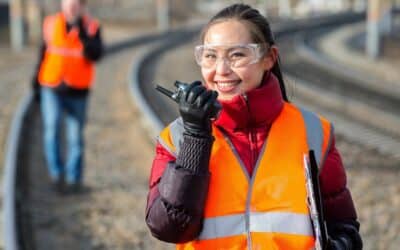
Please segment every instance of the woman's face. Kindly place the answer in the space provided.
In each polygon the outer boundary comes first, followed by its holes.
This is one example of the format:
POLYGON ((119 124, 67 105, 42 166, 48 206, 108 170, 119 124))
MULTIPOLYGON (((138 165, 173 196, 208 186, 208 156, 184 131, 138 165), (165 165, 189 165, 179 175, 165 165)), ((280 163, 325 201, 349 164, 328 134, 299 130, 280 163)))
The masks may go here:
POLYGON ((207 67, 201 66, 201 72, 207 87, 218 92, 219 94, 218 100, 230 100, 235 96, 241 94, 258 87, 261 83, 265 71, 267 71, 271 69, 274 63, 274 59, 267 54, 254 63, 238 67, 231 67, 226 58, 235 58, 229 54, 229 45, 245 45, 253 43, 248 27, 242 22, 235 20, 228 20, 219 23, 213 24, 204 35, 204 45, 224 45, 212 47, 215 54, 214 58, 222 58, 217 60, 214 67, 207 67))

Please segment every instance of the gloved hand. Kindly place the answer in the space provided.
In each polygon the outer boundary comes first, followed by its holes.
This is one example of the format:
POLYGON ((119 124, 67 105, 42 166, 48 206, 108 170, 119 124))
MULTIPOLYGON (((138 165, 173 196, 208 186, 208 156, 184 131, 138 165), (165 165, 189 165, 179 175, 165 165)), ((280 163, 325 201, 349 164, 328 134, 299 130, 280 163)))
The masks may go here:
POLYGON ((353 247, 351 239, 350 239, 344 235, 340 235, 333 239, 331 238, 328 245, 327 250, 353 250, 353 247))
POLYGON ((356 221, 349 220, 351 221, 332 222, 328 223, 328 232, 330 236, 331 245, 326 249, 339 250, 361 250, 363 247, 362 239, 358 231, 359 227, 359 223, 356 221))
POLYGON ((206 137, 211 135, 211 122, 210 120, 212 117, 214 106, 214 102, 216 101, 218 94, 216 91, 207 90, 199 81, 195 81, 188 86, 184 89, 179 101, 179 108, 180 114, 183 120, 184 128, 186 133, 193 136, 206 137))
POLYGON ((32 79, 31 81, 31 85, 33 96, 35 102, 39 103, 41 98, 40 91, 40 85, 37 79, 37 78, 36 74, 32 79))

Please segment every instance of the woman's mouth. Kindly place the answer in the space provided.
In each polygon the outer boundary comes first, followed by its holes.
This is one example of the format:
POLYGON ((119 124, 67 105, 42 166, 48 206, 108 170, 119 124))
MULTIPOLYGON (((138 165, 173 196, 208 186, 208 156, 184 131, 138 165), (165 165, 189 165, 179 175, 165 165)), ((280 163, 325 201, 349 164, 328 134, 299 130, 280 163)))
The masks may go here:
POLYGON ((230 81, 228 82, 215 82, 216 86, 218 91, 222 93, 227 93, 232 91, 239 85, 241 81, 230 81))

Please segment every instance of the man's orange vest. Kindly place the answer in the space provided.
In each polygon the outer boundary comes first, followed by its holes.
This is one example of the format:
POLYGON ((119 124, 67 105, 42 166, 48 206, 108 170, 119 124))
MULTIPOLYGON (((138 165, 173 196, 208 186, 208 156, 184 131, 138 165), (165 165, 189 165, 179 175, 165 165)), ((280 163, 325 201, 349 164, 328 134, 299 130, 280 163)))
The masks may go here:
MULTIPOLYGON (((289 103, 285 103, 283 110, 273 123, 254 170, 253 177, 249 175, 229 139, 217 128, 213 126, 213 135, 215 139, 212 149, 209 167, 211 174, 210 184, 205 207, 203 229, 197 239, 185 244, 178 244, 177 249, 187 250, 202 249, 219 249, 240 250, 247 249, 260 250, 283 249, 287 250, 298 249, 310 250, 314 245, 315 241, 308 207, 306 201, 307 197, 303 156, 311 149, 315 150, 317 161, 321 167, 328 150, 333 132, 331 123, 324 119, 308 111, 300 109, 289 103)), ((174 155, 178 154, 183 131, 182 120, 178 119, 160 133, 159 142, 174 155)))
MULTIPOLYGON (((51 87, 57 87, 62 81, 72 88, 79 89, 89 89, 92 83, 94 74, 94 66, 92 62, 84 57, 83 52, 83 45, 79 38, 79 32, 78 28, 72 28, 67 34, 65 16, 61 13, 46 17, 43 24, 43 37, 46 45, 46 49, 43 60, 41 64, 38 79, 42 86, 51 87)), ((84 15, 83 21, 89 36, 95 35, 99 27, 98 21, 84 15)))

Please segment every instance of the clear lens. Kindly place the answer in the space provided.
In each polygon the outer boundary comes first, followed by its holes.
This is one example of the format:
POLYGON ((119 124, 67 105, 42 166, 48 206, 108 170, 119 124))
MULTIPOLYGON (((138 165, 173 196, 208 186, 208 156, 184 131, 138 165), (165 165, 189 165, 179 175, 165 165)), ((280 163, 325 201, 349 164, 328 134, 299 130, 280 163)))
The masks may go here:
POLYGON ((211 45, 200 45, 195 47, 195 58, 198 65, 204 68, 212 68, 216 66, 219 60, 224 60, 224 63, 226 63, 232 68, 237 68, 246 66, 257 62, 263 55, 262 50, 262 44, 251 44, 227 46, 228 45, 211 45))

